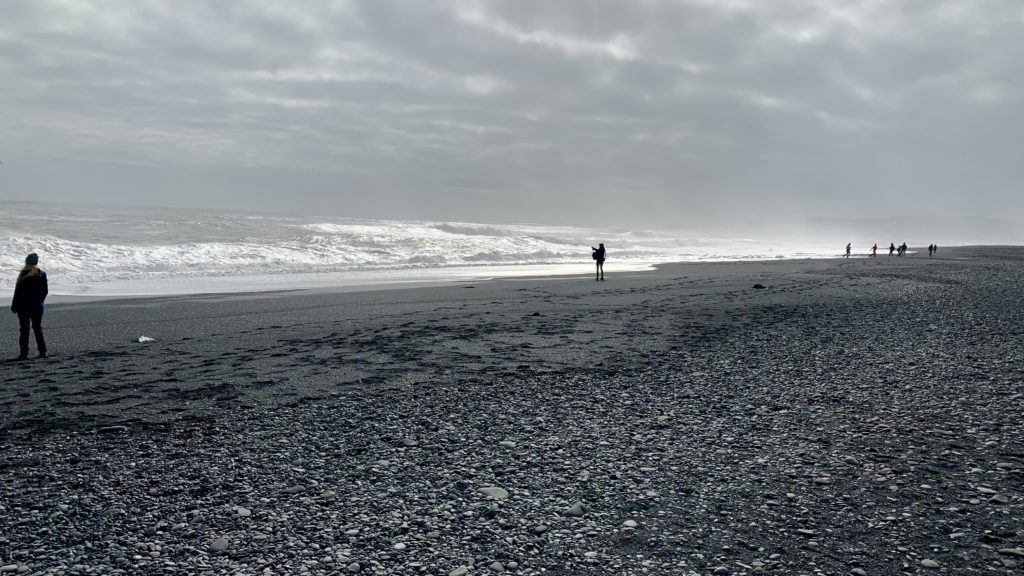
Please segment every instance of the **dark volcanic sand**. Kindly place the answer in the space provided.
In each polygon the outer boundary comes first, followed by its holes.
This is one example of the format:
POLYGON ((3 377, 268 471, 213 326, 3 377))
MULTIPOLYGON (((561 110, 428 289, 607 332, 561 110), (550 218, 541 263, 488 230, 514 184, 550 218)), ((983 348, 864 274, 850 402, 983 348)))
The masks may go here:
POLYGON ((46 320, 54 359, 0 366, 0 572, 87 574, 434 574, 467 573, 568 574, 903 574, 1014 574, 1023 561, 1024 249, 943 249, 940 257, 667 266, 654 273, 616 275, 610 261, 606 283, 588 277, 490 282, 450 287, 361 293, 185 298, 50 306, 46 320), (501 487, 508 499, 489 498, 483 487, 501 487), (158 339, 145 345, 131 341, 141 334, 158 339), (583 517, 565 514, 579 501, 583 517))

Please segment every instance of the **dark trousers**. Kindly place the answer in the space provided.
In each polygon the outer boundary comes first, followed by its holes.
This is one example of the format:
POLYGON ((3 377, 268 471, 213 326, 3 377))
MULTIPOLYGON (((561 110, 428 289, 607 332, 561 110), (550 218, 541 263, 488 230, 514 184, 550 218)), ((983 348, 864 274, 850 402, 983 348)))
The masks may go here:
POLYGON ((40 355, 46 355, 46 346, 41 323, 43 314, 43 307, 38 307, 40 308, 27 311, 19 310, 18 315, 20 326, 20 356, 27 356, 29 345, 29 328, 31 323, 34 332, 37 348, 40 355))

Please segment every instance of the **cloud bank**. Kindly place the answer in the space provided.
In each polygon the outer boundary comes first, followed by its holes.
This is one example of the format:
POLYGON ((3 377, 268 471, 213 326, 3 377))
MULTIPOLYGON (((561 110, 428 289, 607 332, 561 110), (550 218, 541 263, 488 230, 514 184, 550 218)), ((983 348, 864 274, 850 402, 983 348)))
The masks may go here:
POLYGON ((1024 11, 1018 1, 890 0, 631 0, 508 0, 502 1, 342 0, 332 2, 16 0, 4 3, 0 29, 0 198, 183 204, 352 215, 476 220, 679 225, 875 215, 998 216, 1024 208, 1021 161, 1024 11))

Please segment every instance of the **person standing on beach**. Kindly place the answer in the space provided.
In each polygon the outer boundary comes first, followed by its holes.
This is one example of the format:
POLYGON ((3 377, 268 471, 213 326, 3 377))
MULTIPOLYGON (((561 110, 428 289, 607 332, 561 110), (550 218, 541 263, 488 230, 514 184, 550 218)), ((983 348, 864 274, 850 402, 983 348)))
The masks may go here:
POLYGON ((19 360, 27 359, 29 344, 29 331, 30 323, 34 333, 38 352, 40 358, 46 358, 47 354, 45 341, 41 324, 44 308, 44 302, 48 292, 47 276, 38 266, 38 256, 34 252, 26 256, 25 265, 19 273, 16 283, 13 301, 10 310, 18 315, 20 326, 20 336, 19 341, 20 349, 19 360))
POLYGON ((930 244, 928 248, 929 256, 930 257, 932 257, 934 248, 932 244, 930 244))
POLYGON ((891 243, 889 249, 889 257, 891 258, 896 249, 894 243, 891 243))
POLYGON ((877 252, 878 246, 877 248, 877 243, 874 243, 871 250, 872 252, 871 256, 873 257, 877 257, 877 252))
POLYGON ((596 276, 595 280, 602 281, 604 280, 603 273, 603 266, 606 256, 606 250, 603 243, 599 243, 599 247, 597 248, 592 247, 592 256, 596 264, 596 276))
POLYGON ((852 243, 848 243, 846 246, 845 258, 849 258, 851 254, 851 249, 852 243))

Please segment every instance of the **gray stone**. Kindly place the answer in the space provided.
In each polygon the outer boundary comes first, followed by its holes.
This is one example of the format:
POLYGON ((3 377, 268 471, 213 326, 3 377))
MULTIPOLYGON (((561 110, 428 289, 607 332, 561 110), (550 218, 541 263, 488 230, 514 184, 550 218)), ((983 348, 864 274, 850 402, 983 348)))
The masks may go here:
POLYGON ((585 512, 585 508, 581 502, 576 502, 564 511, 562 515, 569 517, 580 517, 584 516, 585 512))
POLYGON ((930 559, 922 559, 920 562, 921 566, 928 568, 939 568, 939 564, 937 561, 930 559))
POLYGON ((714 576, 727 576, 731 573, 728 568, 724 566, 717 566, 713 572, 714 576))
POLYGON ((450 571, 449 576, 466 576, 468 573, 468 567, 464 566, 460 566, 450 571))
POLYGON ((855 568, 851 569, 850 574, 854 576, 867 576, 867 572, 860 568, 855 568))
POLYGON ((251 512, 249 509, 242 507, 235 507, 235 514, 239 517, 251 517, 251 512))
POLYGON ((220 537, 215 539, 210 543, 208 547, 208 551, 214 553, 219 553, 227 551, 229 547, 229 542, 225 537, 220 537))
POLYGON ((498 487, 493 486, 489 486, 478 489, 479 492, 490 498, 497 500, 504 500, 509 497, 509 493, 505 489, 498 487))
POLYGON ((301 485, 295 485, 285 489, 284 492, 287 494, 297 494, 305 491, 305 487, 301 485))
POLYGON ((347 571, 351 573, 358 573, 362 570, 362 566, 357 562, 351 562, 346 568, 347 571))
POLYGON ((505 567, 501 562, 495 561, 489 565, 489 569, 495 572, 500 573, 505 572, 505 567))
POLYGON ((1019 557, 1024 557, 1024 548, 1002 548, 997 551, 1001 554, 1019 557))

